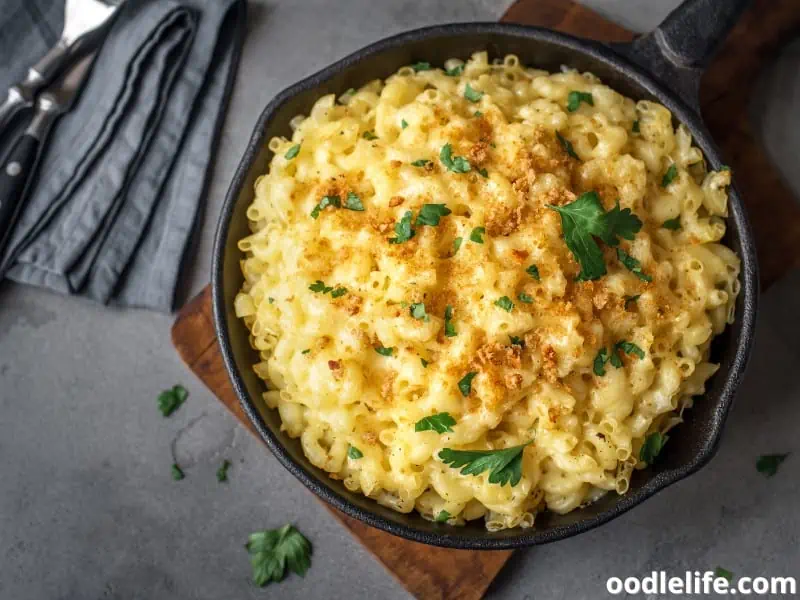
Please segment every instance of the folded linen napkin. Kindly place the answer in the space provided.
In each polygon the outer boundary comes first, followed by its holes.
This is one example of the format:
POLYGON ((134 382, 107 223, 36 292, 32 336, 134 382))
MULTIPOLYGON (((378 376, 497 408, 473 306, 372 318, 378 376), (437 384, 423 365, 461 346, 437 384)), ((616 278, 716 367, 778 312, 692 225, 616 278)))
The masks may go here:
MULTIPOLYGON (((72 111, 60 119, 48 140, 24 208, 0 260, 0 273, 11 279, 108 303, 171 311, 180 273, 204 195, 217 138, 238 61, 244 30, 246 0, 130 0, 122 7, 96 59, 92 73, 72 111)), ((62 28, 63 2, 48 0, 5 0, 0 22, 0 91, 17 81, 56 40, 62 28)))

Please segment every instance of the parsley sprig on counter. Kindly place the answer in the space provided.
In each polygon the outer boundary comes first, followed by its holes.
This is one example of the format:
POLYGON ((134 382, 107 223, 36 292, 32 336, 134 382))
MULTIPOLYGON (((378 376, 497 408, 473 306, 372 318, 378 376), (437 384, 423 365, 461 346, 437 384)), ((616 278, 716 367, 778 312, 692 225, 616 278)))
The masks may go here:
POLYGON ((253 571, 253 581, 257 586, 262 587, 272 582, 279 582, 285 577, 286 567, 298 575, 304 576, 310 566, 310 557, 312 553, 311 543, 290 523, 278 529, 267 530, 250 534, 246 547, 249 554, 253 571))
POLYGON ((489 483, 515 486, 520 482, 522 473, 522 461, 524 448, 532 442, 504 449, 483 451, 473 450, 454 450, 446 447, 438 453, 438 457, 445 463, 454 468, 461 468, 461 475, 478 475, 489 470, 489 483))
POLYGON ((641 220, 628 209, 620 209, 619 203, 609 211, 605 211, 596 192, 582 193, 574 202, 563 206, 547 205, 553 210, 557 211, 561 217, 562 226, 565 242, 581 267, 577 280, 596 280, 607 273, 602 251, 595 238, 599 239, 611 246, 618 246, 620 237, 631 241, 642 226, 641 220))
POLYGON ((183 385, 176 385, 171 388, 160 393, 157 399, 158 407, 164 417, 168 417, 183 404, 188 397, 189 393, 183 385))
POLYGON ((760 456, 756 463, 756 467, 758 471, 767 477, 771 477, 775 475, 780 465, 785 461, 790 454, 787 453, 783 454, 773 454, 760 456))

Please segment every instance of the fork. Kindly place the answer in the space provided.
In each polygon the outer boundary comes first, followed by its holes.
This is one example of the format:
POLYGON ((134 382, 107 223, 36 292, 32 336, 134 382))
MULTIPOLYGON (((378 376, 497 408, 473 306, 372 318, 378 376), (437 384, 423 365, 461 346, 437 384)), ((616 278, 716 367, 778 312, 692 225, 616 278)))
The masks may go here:
POLYGON ((25 79, 9 88, 7 98, 0 107, 0 138, 5 127, 19 111, 33 106, 37 94, 42 90, 68 65, 84 53, 86 47, 96 35, 101 35, 124 0, 66 0, 65 9, 65 20, 62 35, 56 44, 32 67, 28 71, 25 79))

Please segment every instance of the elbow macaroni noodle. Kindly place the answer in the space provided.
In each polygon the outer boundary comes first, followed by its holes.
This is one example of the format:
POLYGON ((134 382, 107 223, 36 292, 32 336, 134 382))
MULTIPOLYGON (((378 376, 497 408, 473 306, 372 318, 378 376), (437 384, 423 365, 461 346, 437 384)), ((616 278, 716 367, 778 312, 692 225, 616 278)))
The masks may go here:
POLYGON ((257 180, 254 200, 247 210, 253 233, 239 242, 245 283, 234 307, 251 332, 251 344, 261 355, 254 371, 267 382, 266 405, 278 410, 287 435, 298 437, 309 460, 346 486, 402 513, 416 510, 430 520, 443 513, 452 526, 483 517, 489 530, 532 526, 539 510, 567 513, 610 492, 625 493, 647 434, 670 430, 718 367, 708 361, 710 341, 733 320, 740 261, 721 241, 724 234, 730 171, 709 172, 686 127, 673 128, 671 112, 657 103, 624 98, 590 74, 567 70, 554 74, 522 66, 515 55, 491 63, 483 51, 465 63, 451 59, 443 69, 402 67, 395 75, 343 94, 320 97, 308 116, 293 119, 293 139, 273 138, 268 145, 275 154, 268 173, 257 180), (596 191, 606 211, 617 201, 643 220, 642 230, 619 246, 638 261, 652 282, 643 281, 620 263, 613 248, 602 246, 608 273, 597 281, 575 281, 580 268, 564 241, 560 216, 547 205, 565 205, 586 191, 596 191), (436 457, 441 449, 476 450, 500 449, 533 441, 522 453, 521 479, 516 486, 488 483, 488 473, 465 475, 436 457), (404 215, 434 202, 451 210, 436 226, 413 223, 414 236, 403 243, 389 243, 404 215), (597 352, 622 340, 635 343, 645 355, 620 354, 623 364, 599 376, 592 369, 597 352), (447 411, 456 422, 451 432, 414 431, 417 420, 447 411), (452 172, 439 157, 445 143, 472 165, 468 172, 452 172), (592 94, 573 111, 567 109, 569 93, 592 94), (468 371, 477 373, 466 397, 457 384, 468 371), (363 210, 347 210, 345 200, 351 192, 363 203, 363 210), (451 305, 454 336, 445 336, 445 310, 451 305), (340 205, 328 205, 311 214, 324 197, 338 197, 340 205), (426 318, 415 318, 409 306, 424 302, 426 318), (514 302, 510 312, 495 304, 503 296, 514 302), (676 177, 664 187, 664 175, 674 164, 676 177), (319 280, 328 291, 309 288, 319 280), (537 266, 538 280, 525 269, 537 266))

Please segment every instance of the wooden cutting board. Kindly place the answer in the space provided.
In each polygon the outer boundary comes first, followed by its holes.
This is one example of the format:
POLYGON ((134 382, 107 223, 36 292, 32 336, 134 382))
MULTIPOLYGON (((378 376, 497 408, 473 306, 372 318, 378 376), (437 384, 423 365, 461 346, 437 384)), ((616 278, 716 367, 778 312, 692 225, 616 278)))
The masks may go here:
MULTIPOLYGON (((759 71, 788 37, 800 28, 800 0, 756 0, 753 7, 744 17, 705 76, 702 93, 705 118, 735 176, 749 212, 758 246, 762 284, 765 288, 800 263, 800 208, 756 139, 747 117, 748 93, 759 71)), ((482 597, 490 584, 511 555, 511 551, 480 552, 443 549, 408 541, 370 527, 337 511, 326 504, 326 508, 359 540, 414 597, 426 600, 476 600, 482 597)), ((206 288, 180 311, 172 330, 173 343, 187 365, 246 427, 255 433, 230 385, 213 329, 210 287, 206 288)), ((629 41, 634 34, 569 0, 519 0, 505 14, 503 21, 542 26, 573 34, 605 41, 629 41)))

